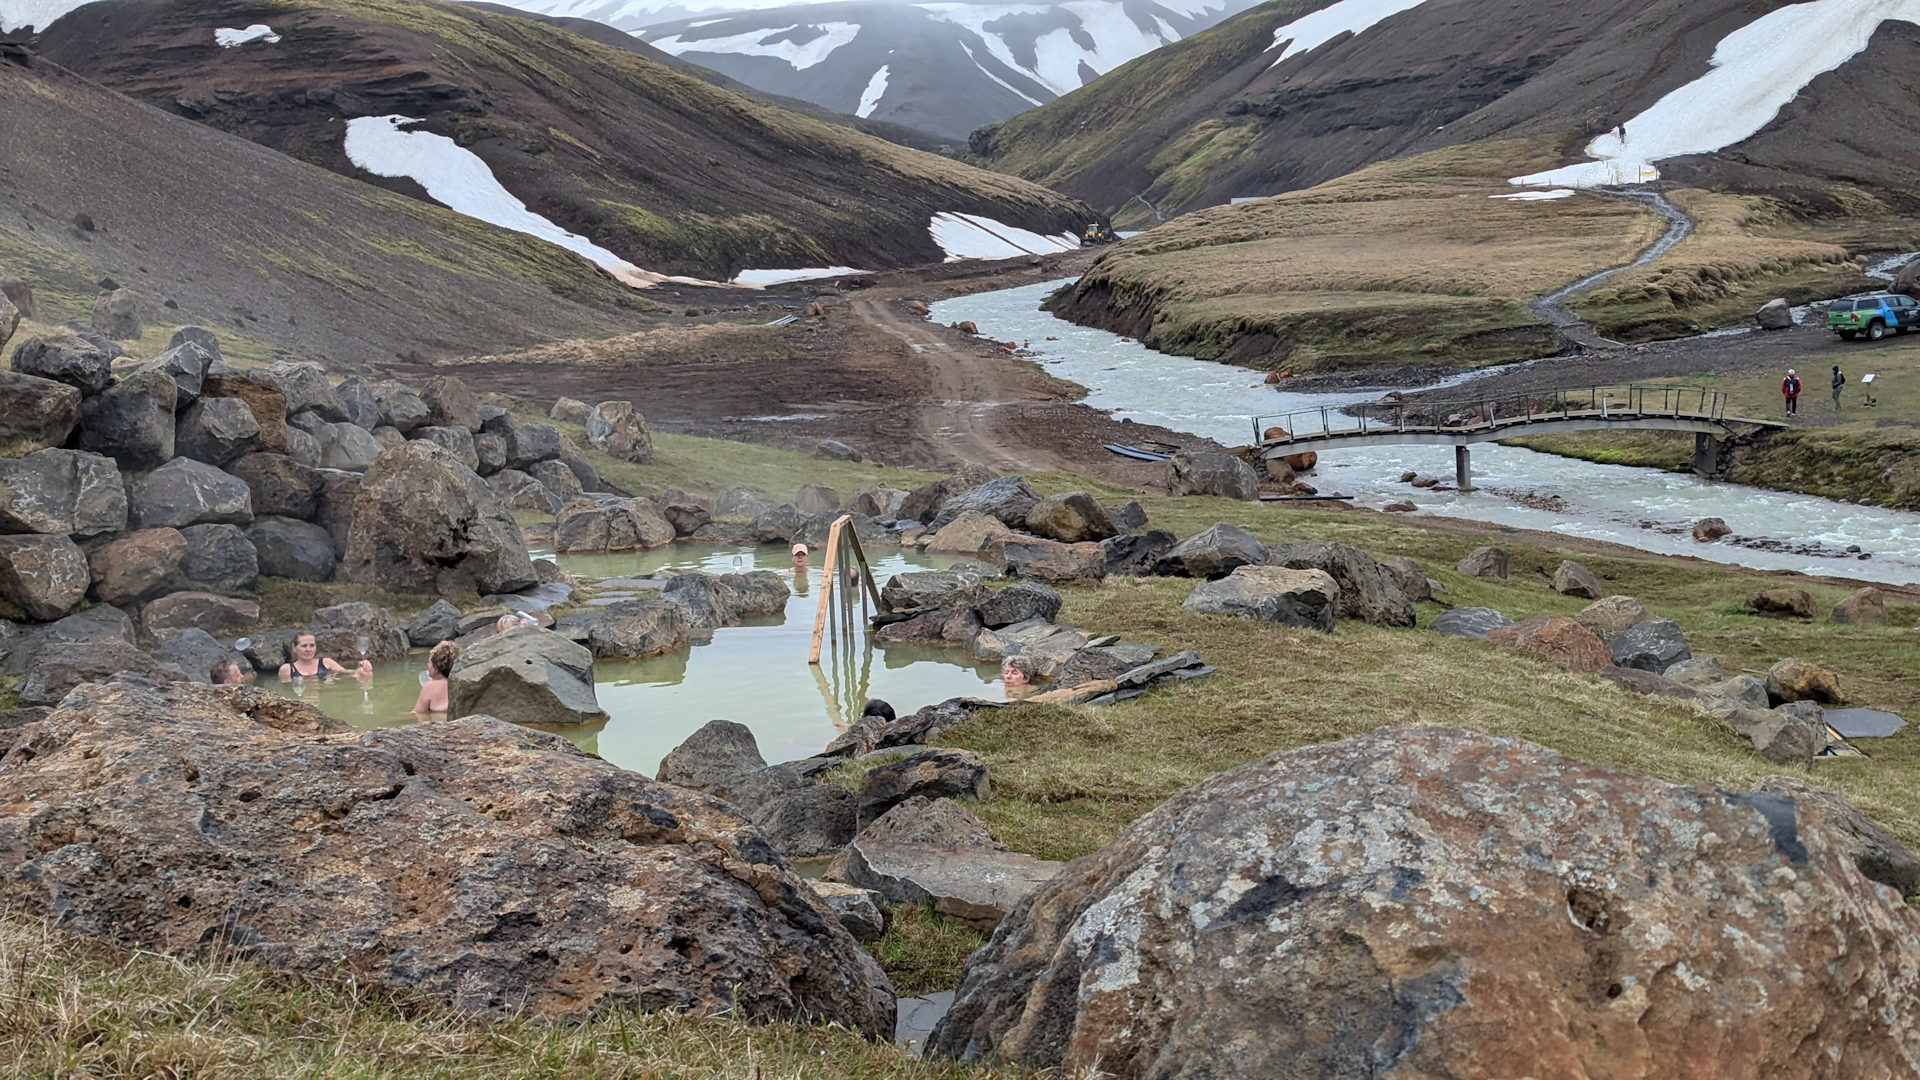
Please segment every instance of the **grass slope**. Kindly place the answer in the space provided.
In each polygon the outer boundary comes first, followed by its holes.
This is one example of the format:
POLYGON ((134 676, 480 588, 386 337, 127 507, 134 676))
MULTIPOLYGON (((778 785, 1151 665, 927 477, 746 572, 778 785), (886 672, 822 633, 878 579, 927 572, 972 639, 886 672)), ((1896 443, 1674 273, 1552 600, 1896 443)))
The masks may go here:
MULTIPOLYGON (((721 89, 694 75, 540 21, 434 0, 106 0, 56 22, 40 41, 49 56, 112 88, 342 173, 367 179, 343 155, 343 118, 399 113, 425 120, 420 129, 451 137, 485 160, 501 183, 535 211, 652 271, 726 279, 743 268, 847 265, 874 268, 940 260, 927 226, 936 211, 977 213, 1048 234, 1085 228, 1087 207, 1037 185, 897 145, 721 89), (265 20, 282 36, 278 44, 219 50, 207 28, 265 20)), ((411 180, 385 184, 416 193, 411 180)))

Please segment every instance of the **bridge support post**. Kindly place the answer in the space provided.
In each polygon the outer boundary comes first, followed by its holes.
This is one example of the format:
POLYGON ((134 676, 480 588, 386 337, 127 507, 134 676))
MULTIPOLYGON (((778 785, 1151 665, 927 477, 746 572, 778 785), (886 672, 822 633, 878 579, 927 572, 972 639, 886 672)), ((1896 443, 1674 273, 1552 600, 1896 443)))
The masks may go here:
POLYGON ((1471 481, 1470 456, 1469 446, 1457 444, 1454 448, 1455 456, 1456 488, 1461 491, 1469 491, 1474 490, 1471 481))
POLYGON ((1721 445, 1719 440, 1706 432, 1696 432, 1694 450, 1692 461, 1692 472, 1703 478, 1712 478, 1718 470, 1721 445))

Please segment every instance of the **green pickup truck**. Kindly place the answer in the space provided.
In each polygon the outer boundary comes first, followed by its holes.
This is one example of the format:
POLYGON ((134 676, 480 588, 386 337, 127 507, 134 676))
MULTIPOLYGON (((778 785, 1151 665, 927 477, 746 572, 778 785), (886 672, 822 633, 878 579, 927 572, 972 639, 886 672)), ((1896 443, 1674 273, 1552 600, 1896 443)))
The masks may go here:
POLYGON ((1862 336, 1877 342, 1890 330, 1904 334, 1920 321, 1920 302, 1902 294, 1877 294, 1869 297, 1842 299, 1831 304, 1827 310, 1827 327, 1846 341, 1862 336))

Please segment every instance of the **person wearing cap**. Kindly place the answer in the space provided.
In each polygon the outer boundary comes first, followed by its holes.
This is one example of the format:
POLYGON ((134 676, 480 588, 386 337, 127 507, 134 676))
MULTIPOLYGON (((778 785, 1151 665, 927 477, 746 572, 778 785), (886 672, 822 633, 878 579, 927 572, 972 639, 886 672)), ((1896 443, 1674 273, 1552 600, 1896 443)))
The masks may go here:
POLYGON ((791 549, 792 563, 792 568, 796 570, 805 570, 808 566, 808 546, 803 543, 794 543, 791 549))
POLYGON ((1789 369, 1781 387, 1783 396, 1785 400, 1785 415, 1797 415, 1797 400, 1801 390, 1801 382, 1795 370, 1789 369))

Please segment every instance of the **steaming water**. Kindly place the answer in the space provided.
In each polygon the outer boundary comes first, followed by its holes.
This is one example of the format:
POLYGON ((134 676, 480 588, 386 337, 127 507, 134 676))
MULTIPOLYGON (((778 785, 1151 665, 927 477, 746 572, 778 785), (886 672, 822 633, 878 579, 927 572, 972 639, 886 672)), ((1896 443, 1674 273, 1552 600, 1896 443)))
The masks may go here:
MULTIPOLYGON (((956 696, 1002 697, 997 668, 976 666, 962 649, 864 644, 825 653, 818 667, 806 663, 820 575, 817 564, 804 575, 792 574, 785 552, 770 549, 676 546, 658 551, 615 556, 559 557, 560 565, 583 578, 641 576, 660 569, 700 569, 715 573, 760 569, 776 570, 797 590, 783 615, 756 619, 752 625, 713 630, 710 642, 667 656, 627 663, 600 661, 595 664, 596 694, 610 718, 599 724, 556 729, 558 734, 622 767, 653 776, 663 755, 708 721, 719 717, 743 724, 754 731, 762 756, 772 764, 818 753, 874 696, 888 701, 903 713, 956 696)), ((301 686, 299 697, 362 730, 410 723, 426 654, 417 652, 404 659, 378 664, 367 686, 343 677, 301 686)), ((942 567, 954 560, 934 561, 915 553, 875 551, 869 554, 878 584, 899 571, 942 567)), ((263 685, 293 697, 295 689, 263 675, 263 685)))
MULTIPOLYGON (((1402 472, 1412 470, 1452 480, 1453 451, 1444 445, 1357 448, 1323 452, 1312 482, 1323 492, 1355 495, 1356 504, 1377 507, 1393 501, 1412 502, 1424 513, 1500 523, 1766 569, 1782 569, 1903 584, 1920 582, 1920 514, 1887 510, 1643 469, 1592 463, 1487 443, 1472 446, 1475 492, 1431 492, 1397 483, 1402 472), (1723 517, 1740 538, 1768 539, 1838 550, 1857 544, 1871 559, 1829 558, 1760 550, 1730 543, 1700 544, 1690 538, 1690 523, 1704 517, 1723 517), (1514 496, 1558 496, 1566 508, 1550 511, 1522 505, 1514 496)), ((1248 369, 1158 353, 1105 331, 1077 326, 1039 310, 1039 303, 1067 280, 942 300, 932 306, 932 318, 943 323, 971 320, 989 337, 1027 343, 1050 374, 1089 388, 1085 403, 1116 415, 1243 446, 1254 437, 1252 417, 1374 400, 1377 392, 1305 394, 1275 391, 1248 369)), ((1435 385, 1454 385, 1470 376, 1463 375, 1435 385)))

